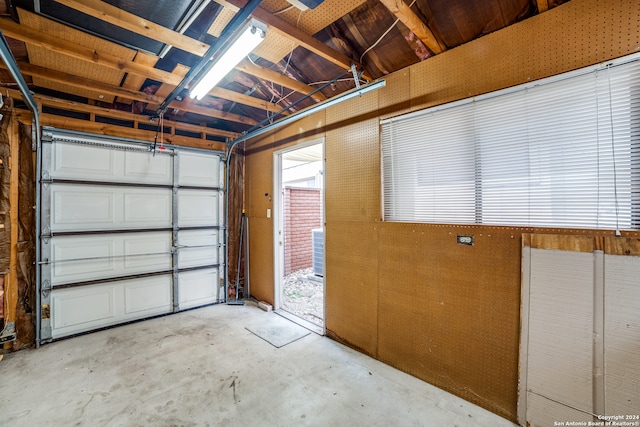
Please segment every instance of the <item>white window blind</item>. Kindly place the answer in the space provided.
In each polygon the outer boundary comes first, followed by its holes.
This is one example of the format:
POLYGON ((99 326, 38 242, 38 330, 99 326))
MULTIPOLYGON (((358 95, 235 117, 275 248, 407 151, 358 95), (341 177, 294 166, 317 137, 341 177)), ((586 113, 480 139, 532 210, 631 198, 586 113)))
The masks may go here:
POLYGON ((386 221, 543 226, 585 228, 626 229, 640 228, 640 60, 625 61, 556 77, 505 91, 434 108, 383 121, 381 132, 383 172, 384 217, 386 221))

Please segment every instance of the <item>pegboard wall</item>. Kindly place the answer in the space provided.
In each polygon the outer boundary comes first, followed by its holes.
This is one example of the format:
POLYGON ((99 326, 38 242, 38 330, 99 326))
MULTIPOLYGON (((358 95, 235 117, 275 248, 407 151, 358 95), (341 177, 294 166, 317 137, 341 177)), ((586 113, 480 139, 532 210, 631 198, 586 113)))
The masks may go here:
MULTIPOLYGON (((387 77, 387 87, 327 110, 324 128, 326 151, 326 334, 381 360, 515 422, 517 405, 521 245, 523 233, 613 236, 613 231, 540 229, 524 228, 387 223, 381 221, 379 119, 516 85, 640 51, 640 3, 636 0, 573 0, 547 12, 428 59, 387 77), (457 235, 473 235, 474 245, 457 244, 457 235)), ((303 139, 319 131, 316 123, 305 123, 267 141, 251 142, 247 149, 247 172, 254 187, 248 196, 262 208, 264 193, 255 189, 266 184, 271 189, 272 156, 260 154, 265 150, 296 143, 295 131, 303 139)), ((272 251, 274 237, 265 232, 257 238, 252 229, 252 251, 272 251)), ((273 271, 262 262, 251 265, 252 289, 254 277, 272 277, 273 271)), ((640 233, 623 233, 624 238, 639 238, 640 233)))
POLYGON ((640 51, 640 2, 633 0, 616 0, 604 2, 596 0, 573 0, 559 7, 445 52, 411 67, 412 110, 421 109, 497 90, 562 73, 640 51))

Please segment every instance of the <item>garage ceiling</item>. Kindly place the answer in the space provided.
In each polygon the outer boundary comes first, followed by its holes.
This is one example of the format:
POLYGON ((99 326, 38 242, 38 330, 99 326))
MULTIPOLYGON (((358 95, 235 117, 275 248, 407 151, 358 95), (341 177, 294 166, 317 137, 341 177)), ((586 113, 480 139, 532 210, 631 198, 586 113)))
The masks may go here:
MULTIPOLYGON (((269 26, 266 41, 201 101, 190 101, 184 90, 164 115, 166 130, 183 144, 191 140, 220 141, 234 137, 282 108, 289 114, 355 87, 353 76, 349 74, 310 97, 306 97, 326 81, 336 78, 355 63, 364 82, 378 78, 560 5, 569 0, 413 0, 408 3, 398 0, 324 0, 317 8, 302 11, 283 0, 264 0, 252 16, 269 26)), ((181 81, 190 68, 199 63, 203 54, 244 4, 246 0, 162 0, 151 2, 127 0, 0 0, 0 28, 7 39, 25 79, 43 107, 45 124, 59 125, 61 116, 68 127, 97 131, 83 122, 99 122, 102 129, 131 129, 151 135, 157 127, 155 117, 157 108, 181 81)), ((7 87, 7 94, 18 96, 15 84, 6 70, 0 70, 0 85, 7 87)))

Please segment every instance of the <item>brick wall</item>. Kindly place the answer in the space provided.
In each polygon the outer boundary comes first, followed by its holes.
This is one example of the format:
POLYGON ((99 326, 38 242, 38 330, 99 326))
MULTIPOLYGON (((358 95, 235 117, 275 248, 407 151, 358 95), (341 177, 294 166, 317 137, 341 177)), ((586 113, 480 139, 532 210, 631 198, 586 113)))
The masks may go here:
POLYGON ((284 194, 285 244, 285 275, 298 270, 312 267, 312 238, 311 229, 322 228, 322 209, 321 190, 317 188, 307 188, 285 187, 284 194))

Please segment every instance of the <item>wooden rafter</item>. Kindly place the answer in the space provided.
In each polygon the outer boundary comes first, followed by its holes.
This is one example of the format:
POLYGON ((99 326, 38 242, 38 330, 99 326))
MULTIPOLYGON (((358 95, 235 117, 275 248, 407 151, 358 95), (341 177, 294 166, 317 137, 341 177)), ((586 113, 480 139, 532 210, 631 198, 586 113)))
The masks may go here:
POLYGON ((446 50, 446 47, 437 38, 429 28, 403 0, 379 0, 392 13, 424 43, 434 54, 438 54, 446 50))
MULTIPOLYGON (((321 42, 297 27, 274 15, 263 8, 257 7, 252 14, 256 19, 265 24, 280 34, 290 39, 300 46, 320 56, 330 62, 344 69, 351 69, 351 64, 355 64, 362 70, 361 64, 321 42)), ((214 0, 218 3, 225 7, 231 8, 235 11, 239 10, 242 6, 243 0, 214 0)), ((366 72, 362 75, 366 79, 371 80, 371 78, 366 72)))
POLYGON ((147 20, 99 0, 56 0, 57 2, 88 15, 149 38, 155 40, 168 44, 188 52, 203 56, 209 48, 207 44, 194 39, 147 20))
POLYGON ((549 8, 549 4, 548 0, 537 0, 538 12, 541 13, 546 12, 549 8))
MULTIPOLYGON (((37 103, 43 106, 74 112, 88 113, 94 116, 98 116, 134 122, 134 125, 141 124, 149 124, 153 125, 157 124, 156 119, 150 116, 131 113, 126 111, 118 110, 85 104, 73 101, 64 100, 48 96, 40 95, 35 94, 34 97, 37 103)), ((170 120, 165 119, 164 122, 165 127, 170 127, 179 130, 226 138, 236 138, 239 134, 234 132, 170 120)), ((10 97, 17 98, 22 98, 22 94, 18 91, 13 89, 3 89, 3 93, 7 93, 10 97)))
MULTIPOLYGON (((162 103, 162 98, 142 92, 135 91, 97 81, 79 77, 68 73, 57 71, 22 62, 18 63, 22 74, 43 78, 56 82, 66 84, 83 89, 95 91, 110 95, 124 97, 136 101, 148 103, 162 103)), ((175 101, 169 105, 169 107, 209 117, 236 122, 248 125, 253 125, 257 122, 250 118, 209 108, 202 107, 188 101, 179 102, 175 101)), ((5 64, 0 64, 0 67, 5 68, 5 64)))
MULTIPOLYGON (((78 119, 49 114, 40 114, 40 120, 42 125, 60 128, 127 138, 150 141, 154 141, 156 132, 147 130, 137 129, 78 119)), ((225 147, 225 143, 176 135, 165 135, 164 140, 165 143, 190 147, 224 151, 225 147)), ((30 111, 23 110, 15 114, 20 123, 31 125, 32 115, 30 111)))
MULTIPOLYGON (((360 64, 316 39, 294 26, 263 9, 259 7, 252 13, 254 17, 282 35, 296 41, 299 45, 332 63, 344 69, 350 69, 352 63, 355 63, 359 69, 363 69, 360 64)), ((371 81, 371 78, 367 73, 363 73, 363 77, 371 81)))
MULTIPOLYGON (((124 60, 114 55, 85 47, 51 35, 41 31, 21 25, 7 19, 0 19, 0 28, 6 36, 58 53, 98 65, 157 80, 173 87, 177 86, 182 80, 183 76, 158 69, 141 62, 124 60)), ((209 93, 213 96, 256 108, 264 109, 271 112, 279 111, 279 107, 272 103, 225 89, 215 88, 209 93)))
MULTIPOLYGON (((184 35, 139 17, 110 5, 100 0, 55 0, 58 2, 67 6, 104 21, 167 44, 169 44, 199 56, 203 56, 210 46, 184 35)), ((313 88, 279 73, 270 74, 274 79, 277 74, 279 82, 269 79, 263 76, 257 76, 285 86, 293 85, 301 89, 306 88, 301 93, 307 94, 313 91, 313 88), (286 85, 281 82, 287 80, 292 80, 286 85)))
MULTIPOLYGON (((304 94, 309 94, 316 89, 312 87, 290 78, 270 69, 253 63, 247 60, 243 60, 236 68, 239 70, 271 82, 275 83, 304 94)), ((312 98, 318 101, 326 100, 326 98, 322 93, 318 92, 312 95, 312 98)))

